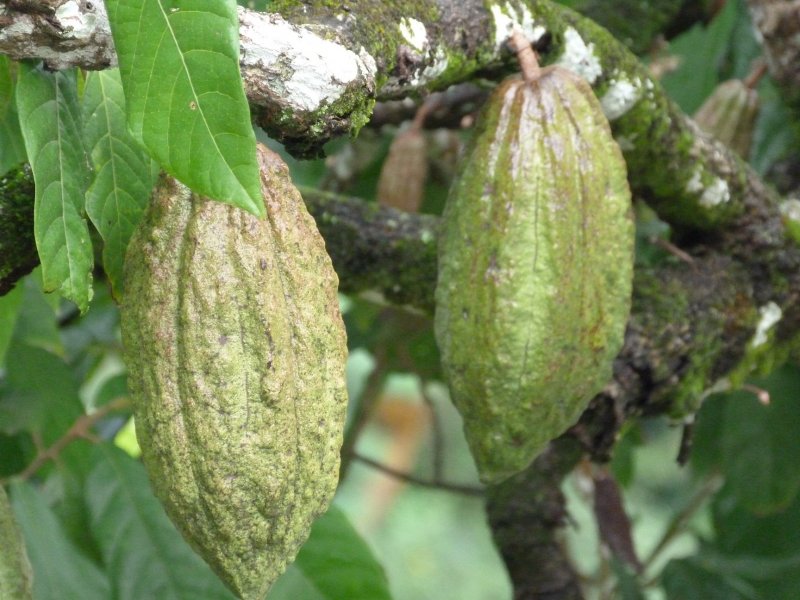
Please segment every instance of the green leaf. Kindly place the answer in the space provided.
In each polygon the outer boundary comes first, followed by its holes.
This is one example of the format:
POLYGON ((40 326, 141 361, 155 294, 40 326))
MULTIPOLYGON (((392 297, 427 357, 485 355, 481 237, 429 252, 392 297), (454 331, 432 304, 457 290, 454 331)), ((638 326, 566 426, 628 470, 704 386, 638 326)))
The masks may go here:
POLYGON ((747 582, 734 574, 716 571, 713 564, 709 564, 700 557, 691 557, 686 559, 672 560, 666 567, 662 576, 663 585, 667 596, 670 600, 693 600, 701 598, 705 600, 757 600, 761 598, 757 591, 747 582))
POLYGON ((319 597, 326 600, 387 600, 391 598, 386 575, 369 548, 352 526, 342 511, 333 506, 314 523, 308 540, 301 549, 291 570, 275 583, 269 595, 269 600, 309 598, 302 590, 314 589, 319 597))
POLYGON ((0 175, 6 173, 9 169, 26 160, 26 154, 19 123, 14 94, 14 79, 12 71, 12 62, 6 55, 0 55, 0 175))
POLYGON ((33 570, 33 587, 36 600, 74 599, 89 600, 108 600, 111 596, 109 584, 104 574, 75 547, 64 534, 61 524, 41 496, 32 486, 23 482, 15 482, 11 487, 12 504, 25 541, 28 554, 33 570))
POLYGON ((7 380, 11 393, 0 400, 0 429, 11 434, 23 430, 41 434, 43 443, 48 446, 64 434, 83 411, 78 395, 78 385, 66 364, 58 357, 45 350, 15 340, 10 344, 7 360, 7 380))
MULTIPOLYGON (((800 496, 796 497, 791 505, 781 511, 762 516, 754 514, 746 509, 731 492, 729 488, 725 488, 713 499, 713 513, 716 553, 728 557, 729 566, 724 567, 738 573, 752 583, 761 593, 764 599, 794 598, 800 586, 800 538, 797 534, 800 529, 800 496)), ((706 547, 704 554, 709 555, 706 547)))
POLYGON ((14 518, 9 500, 3 487, 0 485, 0 598, 7 600, 28 600, 32 598, 31 571, 21 534, 14 518))
POLYGON ((731 37, 737 22, 738 2, 727 2, 724 9, 717 15, 708 27, 697 25, 671 42, 670 47, 670 54, 680 58, 680 67, 675 71, 665 75, 662 82, 669 96, 677 102, 684 111, 691 115, 697 109, 720 81, 718 71, 731 43, 731 37))
POLYGON ((24 291, 22 285, 18 285, 4 296, 0 296, 0 366, 4 362, 5 354, 10 341, 21 305, 24 291))
POLYGON ((128 242, 144 211, 157 175, 157 167, 128 132, 125 120, 125 99, 117 68, 89 73, 82 99, 85 142, 96 172, 95 177, 86 195, 86 210, 93 223, 104 240, 103 263, 116 297, 121 299, 123 262, 128 242))
POLYGON ((185 542, 169 520, 160 504, 153 494, 143 466, 120 450, 108 445, 98 447, 98 453, 102 455, 87 480, 87 500, 91 516, 91 528, 99 544, 113 588, 113 598, 120 600, 156 599, 161 600, 181 600, 193 598, 208 600, 234 598, 221 582, 185 542))
POLYGON ((40 280, 37 276, 41 271, 37 268, 31 276, 26 277, 17 286, 23 288, 23 299, 13 335, 16 340, 32 346, 36 346, 47 350, 54 354, 63 355, 64 347, 59 331, 55 312, 48 300, 54 296, 47 296, 42 292, 40 280))
POLYGON ((164 169, 200 194, 243 208, 259 216, 265 215, 255 148, 255 138, 239 71, 238 24, 235 0, 108 0, 106 4, 120 66, 120 72, 125 93, 129 126, 135 138, 143 144, 164 169))
POLYGON ((800 454, 800 409, 797 392, 800 388, 800 367, 786 366, 773 373, 768 379, 753 380, 756 386, 766 389, 770 393, 771 403, 766 406, 760 404, 752 392, 739 391, 728 395, 723 420, 724 424, 720 444, 722 455, 722 469, 733 492, 741 503, 753 511, 762 514, 782 509, 792 502, 800 489, 800 463, 797 459, 800 454))
POLYGON ((92 246, 87 225, 81 213, 89 174, 88 166, 82 145, 79 110, 74 72, 46 72, 39 67, 21 64, 16 97, 23 137, 34 177, 35 190, 34 226, 36 243, 41 261, 45 292, 60 290, 63 296, 75 302, 82 312, 86 312, 92 294, 91 271, 93 264, 92 246))

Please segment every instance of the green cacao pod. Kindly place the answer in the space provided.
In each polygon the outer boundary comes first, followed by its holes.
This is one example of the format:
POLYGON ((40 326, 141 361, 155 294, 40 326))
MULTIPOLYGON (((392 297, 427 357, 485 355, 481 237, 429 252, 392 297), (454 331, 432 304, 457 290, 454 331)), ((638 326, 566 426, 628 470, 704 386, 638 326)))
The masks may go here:
POLYGON ((182 534, 231 589, 244 599, 261 599, 307 538, 313 520, 327 508, 336 490, 346 404, 345 375, 346 341, 337 298, 337 278, 314 222, 289 178, 288 168, 276 154, 260 145, 258 152, 267 217, 261 221, 245 211, 197 196, 170 177, 162 176, 147 211, 130 244, 125 261, 125 290, 121 324, 138 438, 155 493, 182 534))
POLYGON ((759 111, 759 99, 757 91, 751 88, 742 80, 735 79, 720 83, 694 115, 694 120, 703 130, 712 135, 738 153, 741 157, 748 158, 759 111))
POLYGON ((21 533, 15 521, 9 500, 4 488, 0 485, 0 598, 4 600, 29 600, 33 599, 32 590, 32 575, 21 533))
POLYGON ((634 233, 625 163, 598 102, 587 82, 561 67, 547 67, 527 79, 507 78, 492 94, 479 118, 447 200, 439 249, 439 275, 436 292, 435 330, 452 397, 463 418, 466 436, 483 482, 496 483, 525 468, 551 440, 573 425, 590 400, 610 379, 613 360, 620 349, 630 307, 634 233))

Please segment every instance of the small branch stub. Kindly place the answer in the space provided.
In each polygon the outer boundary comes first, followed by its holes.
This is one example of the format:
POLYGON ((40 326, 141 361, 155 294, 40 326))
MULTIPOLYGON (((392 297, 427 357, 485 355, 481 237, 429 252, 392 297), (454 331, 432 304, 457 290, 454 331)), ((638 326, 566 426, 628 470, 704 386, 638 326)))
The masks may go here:
POLYGON ((537 56, 530 43, 523 33, 519 29, 515 29, 509 39, 510 47, 516 54, 524 80, 527 82, 535 81, 540 76, 540 68, 537 56))

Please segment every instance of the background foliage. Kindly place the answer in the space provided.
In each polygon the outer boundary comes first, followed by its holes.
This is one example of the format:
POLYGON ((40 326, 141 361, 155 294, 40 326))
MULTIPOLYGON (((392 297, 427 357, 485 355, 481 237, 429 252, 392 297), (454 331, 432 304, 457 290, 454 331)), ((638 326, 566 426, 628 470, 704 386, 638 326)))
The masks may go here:
MULTIPOLYGON (((157 170, 128 131, 118 72, 49 74, 32 65, 19 66, 0 56, 0 169, 6 170, 28 155, 36 176, 42 258, 42 267, 0 299, 0 474, 7 487, 34 571, 34 597, 40 600, 63 598, 231 598, 229 593, 180 538, 151 493, 138 454, 125 384, 114 295, 121 294, 121 256, 157 170), (95 257, 89 235, 102 238, 102 256, 95 257), (92 228, 77 217, 85 208, 73 203, 83 197, 92 228), (75 148, 84 147, 91 161, 82 163, 75 148), (53 127, 63 134, 53 146, 53 127)), ((490 538, 479 494, 414 486, 380 472, 358 459, 365 456, 422 480, 477 486, 477 477, 440 375, 430 321, 357 299, 342 297, 351 354, 348 370, 351 405, 349 468, 332 508, 317 524, 297 560, 271 591, 269 599, 509 598, 511 588, 490 538), (366 404, 375 406, 365 426, 353 416, 366 404)), ((793 599, 800 588, 800 436, 800 367, 791 363, 750 384, 769 392, 770 406, 760 404, 752 388, 709 397, 698 415, 691 462, 681 469, 675 462, 681 430, 662 418, 630 423, 610 465, 623 493, 643 574, 637 576, 603 547, 587 484, 592 478, 591 466, 577 472, 564 484, 572 517, 564 538, 590 597, 793 599)), ((706 24, 698 24, 662 49, 644 55, 651 62, 677 57, 677 65, 662 80, 670 95, 691 114, 722 80, 747 76, 759 51, 742 1, 731 0, 706 24)), ((301 163, 288 158, 296 185, 338 190, 374 202, 378 178, 396 128, 366 129, 357 140, 337 140, 328 146, 329 159, 301 163)), ((765 78, 759 85, 762 108, 749 161, 767 177, 798 143, 776 89, 765 78)), ((443 131, 427 133, 431 166, 421 210, 438 214, 443 204, 460 134, 443 131)), ((167 153, 163 164, 183 161, 160 131, 138 132, 140 143, 167 153)), ((254 211, 250 175, 244 174, 233 202, 254 211)), ((657 261, 661 255, 642 242, 638 260, 657 261)), ((239 123, 233 118, 217 126, 235 130, 239 123)), ((194 75, 189 66, 180 73, 192 84, 194 75)))

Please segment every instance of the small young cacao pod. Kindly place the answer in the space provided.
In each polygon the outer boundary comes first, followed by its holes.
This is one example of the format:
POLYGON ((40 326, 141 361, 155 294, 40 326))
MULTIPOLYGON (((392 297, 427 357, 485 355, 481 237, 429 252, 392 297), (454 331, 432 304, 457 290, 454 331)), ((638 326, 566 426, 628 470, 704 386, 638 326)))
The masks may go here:
POLYGON ((539 69, 534 60, 535 71, 526 68, 526 76, 508 78, 493 92, 476 124, 476 128, 447 201, 439 245, 439 274, 436 292, 435 330, 453 400, 463 417, 466 436, 483 482, 496 483, 525 468, 551 440, 573 425, 590 400, 610 380, 612 363, 621 346, 630 306, 634 232, 625 163, 597 100, 587 82, 559 66, 539 69))
POLYGON ((426 141, 425 135, 419 127, 411 126, 410 128, 400 132, 396 135, 390 147, 389 152, 382 166, 378 182, 377 199, 381 205, 399 209, 408 212, 418 212, 424 197, 424 191, 428 168, 426 141))
POLYGON ((743 80, 735 79, 720 83, 694 115, 694 120, 702 129, 716 138, 738 153, 742 157, 746 159, 749 155, 755 126, 759 111, 759 99, 757 91, 749 86, 743 80))
POLYGON ((14 518, 12 508, 4 488, 0 485, 0 600, 29 600, 33 599, 31 567, 25 549, 23 538, 14 518))
POLYGON ((230 588, 242 598, 261 600, 307 537, 313 520, 328 507, 336 488, 346 404, 345 375, 346 341, 337 298, 337 278, 314 222, 289 178, 288 169, 279 156, 261 145, 257 150, 268 217, 261 220, 238 208, 199 197, 170 177, 162 176, 144 218, 133 237, 126 256, 125 285, 121 324, 139 443, 155 493, 182 534, 230 588))

